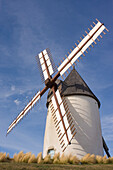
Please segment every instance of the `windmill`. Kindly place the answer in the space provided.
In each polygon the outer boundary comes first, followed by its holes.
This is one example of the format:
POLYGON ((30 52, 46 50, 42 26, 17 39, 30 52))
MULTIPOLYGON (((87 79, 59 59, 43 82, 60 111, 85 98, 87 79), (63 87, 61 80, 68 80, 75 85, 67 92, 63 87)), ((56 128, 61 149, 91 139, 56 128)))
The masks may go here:
MULTIPOLYGON (((90 51, 90 46, 94 47, 93 46, 93 43, 97 45, 96 40, 100 41, 98 37, 99 35, 102 39, 102 37, 101 33, 107 34, 103 31, 106 30, 108 31, 104 24, 99 21, 96 19, 97 23, 93 22, 94 26, 91 25, 91 29, 88 28, 89 32, 85 31, 86 35, 87 36, 83 35, 83 40, 80 36, 81 42, 78 44, 75 43, 76 47, 72 47, 75 48, 70 52, 68 56, 66 54, 66 57, 62 62, 57 69, 58 71, 55 76, 52 77, 56 70, 54 64, 51 54, 49 49, 47 49, 43 50, 40 54, 36 56, 37 59, 42 71, 41 73, 42 79, 45 83, 45 86, 42 91, 39 91, 25 107, 20 113, 17 117, 10 125, 7 131, 7 135, 31 109, 39 100, 45 92, 49 89, 51 90, 52 94, 50 98, 49 104, 49 108, 51 113, 52 119, 54 123, 54 127, 57 135, 57 140, 59 141, 59 145, 61 150, 61 152, 65 152, 67 147, 67 149, 68 149, 74 137, 76 138, 77 130, 76 126, 73 120, 73 116, 71 113, 67 103, 65 99, 65 97, 61 96, 61 92, 57 82, 58 82, 58 77, 65 75, 66 71, 68 74, 68 70, 71 70, 70 67, 74 67, 74 63, 76 66, 76 61, 80 62, 78 58, 82 58, 81 55, 85 56, 84 52, 88 53, 87 50, 88 48, 90 51)), ((49 154, 49 149, 48 152, 49 154)))

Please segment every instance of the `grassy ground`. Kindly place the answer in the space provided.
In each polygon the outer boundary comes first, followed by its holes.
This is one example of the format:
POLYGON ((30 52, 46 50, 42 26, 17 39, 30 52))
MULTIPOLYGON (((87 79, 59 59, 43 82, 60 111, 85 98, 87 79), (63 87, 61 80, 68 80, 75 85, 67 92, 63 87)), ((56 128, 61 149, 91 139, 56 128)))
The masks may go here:
POLYGON ((6 162, 2 163, 0 161, 0 170, 76 170, 74 169, 79 170, 113 170, 113 164, 102 164, 86 165, 67 165, 55 164, 57 165, 53 164, 39 164, 31 163, 33 164, 21 163, 10 163, 6 162))

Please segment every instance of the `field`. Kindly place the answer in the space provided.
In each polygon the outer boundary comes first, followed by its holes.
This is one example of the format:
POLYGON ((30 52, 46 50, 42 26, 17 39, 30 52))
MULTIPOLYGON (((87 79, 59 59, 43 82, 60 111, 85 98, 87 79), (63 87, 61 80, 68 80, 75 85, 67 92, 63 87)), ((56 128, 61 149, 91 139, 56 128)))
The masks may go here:
POLYGON ((21 151, 17 154, 16 152, 13 156, 13 158, 10 158, 9 154, 4 153, 0 152, 0 170, 75 170, 73 169, 82 170, 113 170, 113 157, 107 158, 106 155, 104 157, 97 155, 91 154, 87 154, 83 157, 80 159, 79 159, 75 156, 70 155, 66 156, 63 154, 62 153, 61 157, 59 153, 57 153, 51 158, 50 154, 43 158, 42 156, 42 152, 41 152, 36 156, 30 152, 24 153, 22 152, 24 151, 21 151))
POLYGON ((79 170, 113 170, 113 164, 101 164, 85 165, 71 165, 55 164, 37 164, 33 163, 29 164, 25 163, 16 163, 0 162, 0 170, 76 170, 74 169, 79 170))

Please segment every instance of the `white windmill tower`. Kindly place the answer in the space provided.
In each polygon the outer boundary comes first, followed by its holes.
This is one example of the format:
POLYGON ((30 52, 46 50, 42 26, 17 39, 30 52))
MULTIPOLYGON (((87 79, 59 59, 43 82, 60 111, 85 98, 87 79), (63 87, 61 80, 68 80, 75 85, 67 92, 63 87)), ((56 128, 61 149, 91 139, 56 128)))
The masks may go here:
POLYGON ((82 79, 82 77, 78 80, 83 82, 77 87, 78 93, 73 92, 72 88, 68 87, 66 92, 65 88, 68 84, 67 82, 71 79, 79 77, 78 73, 74 69, 69 75, 64 82, 60 83, 60 86, 58 86, 58 77, 64 75, 70 67, 74 65, 78 58, 81 58, 81 55, 85 56, 84 52, 88 53, 87 52, 87 47, 92 46, 93 48, 93 43, 97 44, 95 43, 96 38, 99 42, 98 36, 103 37, 99 34, 103 33, 106 34, 102 31, 105 29, 108 31, 104 25, 97 20, 97 24, 93 23, 95 24, 94 28, 91 24, 92 29, 90 30, 88 27, 89 33, 85 31, 87 35, 82 38, 78 45, 75 43, 76 46, 66 58, 57 69, 59 69, 57 73, 53 78, 52 75, 55 70, 53 64, 52 58, 49 50, 47 49, 43 51, 36 57, 39 61, 42 70, 42 74, 45 81, 45 86, 43 90, 38 92, 33 98, 25 107, 13 122, 12 122, 7 131, 7 135, 15 126, 30 110, 39 100, 44 93, 50 88, 52 93, 48 98, 49 102, 48 103, 48 111, 46 127, 45 133, 44 144, 44 156, 49 153, 58 152, 68 154, 70 154, 70 152, 75 155, 76 153, 78 157, 84 156, 87 152, 96 154, 103 155, 102 146, 102 139, 100 121, 98 109, 99 103, 98 99, 96 97, 91 91, 82 79), (74 94, 65 95, 69 92, 74 94), (85 87, 80 89, 80 85, 85 87), (81 93, 81 90, 86 91, 83 93, 81 93), (62 94, 59 94, 61 90, 62 94))
MULTIPOLYGON (((75 123, 76 130, 76 134, 72 140, 71 143, 64 152, 64 154, 69 155, 69 154, 76 155, 79 159, 88 153, 104 156, 103 155, 103 148, 102 137, 100 120, 99 113, 100 102, 87 85, 75 69, 73 69, 64 81, 57 81, 58 86, 64 99, 65 105, 66 110, 70 110, 72 117, 74 125, 75 123)), ((47 103, 48 111, 47 116, 45 133, 44 142, 43 156, 45 157, 48 153, 52 155, 56 152, 62 154, 62 150, 60 146, 56 131, 54 126, 54 122, 52 117, 51 108, 51 103, 52 91, 50 90, 48 94, 47 103)))

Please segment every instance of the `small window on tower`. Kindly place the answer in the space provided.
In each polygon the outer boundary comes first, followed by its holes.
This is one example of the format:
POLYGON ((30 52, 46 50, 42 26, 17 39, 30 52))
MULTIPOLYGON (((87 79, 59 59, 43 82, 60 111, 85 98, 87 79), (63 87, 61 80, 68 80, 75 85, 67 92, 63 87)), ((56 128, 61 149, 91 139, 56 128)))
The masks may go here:
POLYGON ((52 159, 55 153, 54 149, 52 148, 53 149, 49 149, 47 155, 48 153, 51 157, 51 159, 52 159))

